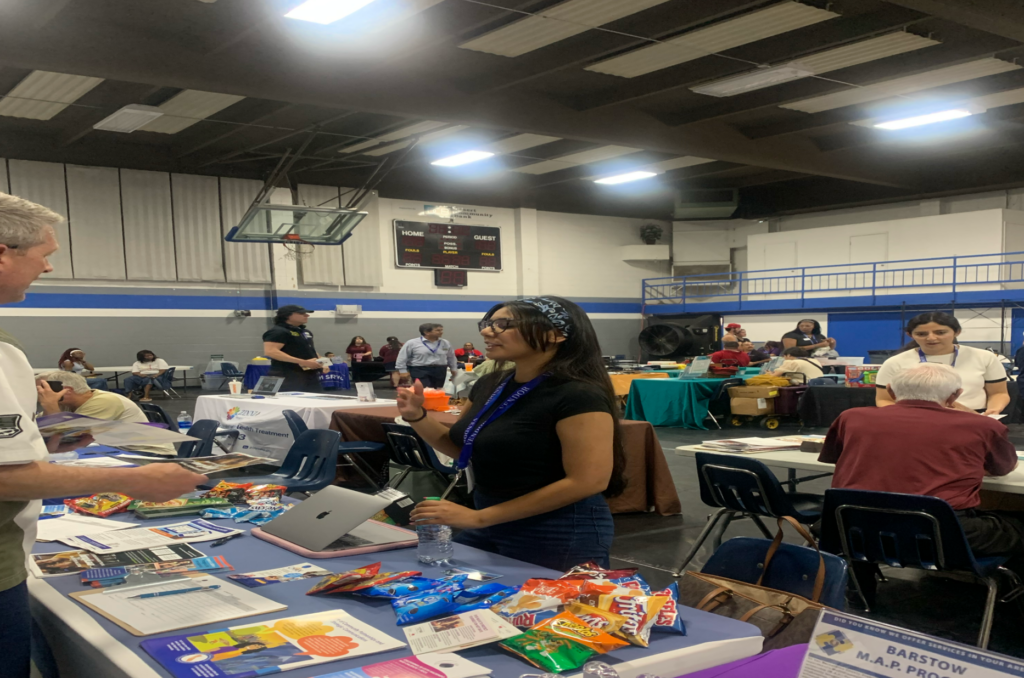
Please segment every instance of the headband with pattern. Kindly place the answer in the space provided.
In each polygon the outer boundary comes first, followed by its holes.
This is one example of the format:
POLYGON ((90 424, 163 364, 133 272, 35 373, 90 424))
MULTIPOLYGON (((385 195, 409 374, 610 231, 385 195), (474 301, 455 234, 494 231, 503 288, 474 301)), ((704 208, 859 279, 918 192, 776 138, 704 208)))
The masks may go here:
POLYGON ((564 307, 557 302, 549 298, 541 297, 531 297, 518 300, 521 302, 532 306, 541 312, 552 324, 557 329, 568 339, 573 329, 571 317, 564 307))

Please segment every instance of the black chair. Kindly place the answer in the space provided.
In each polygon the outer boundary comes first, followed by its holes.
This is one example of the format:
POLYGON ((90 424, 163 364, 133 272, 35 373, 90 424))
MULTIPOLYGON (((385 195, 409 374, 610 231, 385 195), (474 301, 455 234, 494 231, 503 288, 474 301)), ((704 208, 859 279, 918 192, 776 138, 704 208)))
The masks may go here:
POLYGON ((140 402, 136 403, 147 417, 150 422, 165 424, 170 431, 179 432, 176 420, 160 406, 153 403, 144 403, 140 402))
POLYGON ((244 373, 236 368, 232 363, 226 362, 221 362, 221 370, 222 376, 230 378, 238 378, 240 379, 244 378, 244 373))
MULTIPOLYGON (((367 442, 348 442, 340 441, 338 454, 346 459, 347 465, 353 467, 375 492, 382 489, 379 483, 370 474, 373 469, 365 469, 357 455, 361 453, 383 451, 386 447, 385 443, 367 442)), ((295 411, 289 410, 283 410, 283 415, 295 440, 309 428, 295 411)))
MULTIPOLYGON (((718 420, 711 409, 718 409, 720 405, 720 401, 724 399, 728 401, 728 390, 730 387, 743 386, 745 382, 743 378, 730 378, 722 381, 717 385, 709 400, 708 407, 708 416, 721 431, 722 428, 718 420)), ((719 409, 719 414, 723 415, 728 413, 719 409)))
POLYGON ((200 439, 196 441, 188 441, 179 444, 177 451, 177 458, 190 458, 211 456, 215 438, 219 425, 217 421, 211 420, 198 420, 189 429, 187 435, 200 439))
POLYGON ((176 367, 169 367, 161 376, 155 379, 157 388, 169 399, 176 397, 180 399, 181 397, 175 390, 173 387, 173 380, 176 367))
POLYGON ((388 442, 388 447, 392 462, 399 466, 404 467, 400 474, 389 482, 390 487, 397 488, 412 471, 428 472, 437 477, 446 485, 457 472, 454 465, 450 466, 443 464, 432 447, 428 444, 409 426, 390 423, 382 423, 388 442))
POLYGON ((839 381, 838 376, 834 375, 823 375, 825 376, 813 378, 806 383, 811 386, 839 386, 839 381))
POLYGON ((312 493, 320 490, 334 482, 337 464, 339 432, 323 429, 310 429, 298 436, 290 448, 282 466, 276 473, 265 476, 244 476, 244 482, 255 484, 275 484, 287 487, 289 493, 294 492, 312 493))
POLYGON ((986 603, 977 643, 980 648, 986 648, 989 640, 998 592, 997 573, 1002 572, 1019 586, 1019 581, 1013 573, 1003 567, 1008 557, 974 557, 956 514, 948 503, 936 497, 845 489, 826 490, 820 540, 822 550, 842 555, 851 565, 850 577, 867 610, 869 604, 853 567, 854 562, 885 564, 893 567, 965 573, 983 581, 988 589, 986 603))
POLYGON ((721 519, 725 520, 713 544, 714 551, 720 544, 720 538, 730 522, 738 517, 751 519, 767 539, 774 537, 761 520, 762 516, 774 519, 787 515, 801 523, 811 525, 820 518, 823 498, 818 495, 785 492, 777 478, 762 462, 743 456, 696 452, 696 460, 701 499, 705 504, 718 510, 710 516, 706 525, 676 571, 674 576, 680 576, 721 519))

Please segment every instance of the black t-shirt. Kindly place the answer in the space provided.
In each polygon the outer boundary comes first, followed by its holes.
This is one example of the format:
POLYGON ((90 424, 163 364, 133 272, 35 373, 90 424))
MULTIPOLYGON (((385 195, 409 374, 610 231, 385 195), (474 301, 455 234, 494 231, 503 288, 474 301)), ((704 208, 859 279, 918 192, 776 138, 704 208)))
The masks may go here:
POLYGON ((795 347, 803 347, 824 342, 823 336, 814 334, 806 335, 799 331, 792 331, 783 335, 782 339, 788 339, 787 338, 796 340, 795 347))
MULTIPOLYGON (((556 431, 556 424, 563 419, 589 412, 612 412, 603 392, 593 385, 551 377, 544 381, 481 431, 475 440, 472 463, 475 480, 484 494, 503 499, 510 499, 526 494, 564 478, 566 474, 562 462, 562 447, 556 431)), ((476 384, 471 391, 472 408, 450 430, 450 439, 461 448, 465 432, 470 423, 484 405, 493 391, 481 388, 486 382, 493 390, 502 379, 491 378, 476 384)), ((513 379, 506 386, 502 394, 491 408, 491 412, 521 385, 513 379)), ((481 420, 486 420, 490 413, 485 413, 481 420)))
MULTIPOLYGON (((318 358, 314 345, 312 332, 303 326, 293 326, 283 323, 275 326, 263 334, 263 342, 283 343, 282 352, 292 357, 311 360, 318 358)), ((271 360, 271 367, 280 369, 293 370, 302 368, 297 364, 271 360)))

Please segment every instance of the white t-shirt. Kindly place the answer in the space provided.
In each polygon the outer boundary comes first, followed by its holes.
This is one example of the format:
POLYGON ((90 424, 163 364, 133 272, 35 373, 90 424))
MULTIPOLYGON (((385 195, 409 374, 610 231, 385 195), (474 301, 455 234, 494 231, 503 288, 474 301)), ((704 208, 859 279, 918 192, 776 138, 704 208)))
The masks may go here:
POLYGON ((807 358, 787 358, 776 372, 788 373, 792 372, 804 374, 806 378, 804 383, 808 382, 812 379, 822 377, 824 373, 820 365, 816 360, 807 358))
MULTIPOLYGON (((157 358, 153 361, 145 362, 136 361, 132 367, 132 372, 135 373, 154 372, 162 370, 167 370, 169 367, 167 363, 162 359, 157 358)), ((151 375, 143 375, 146 376, 153 376, 151 375)))
MULTIPOLYGON (((957 401, 966 407, 976 410, 985 409, 987 401, 987 395, 984 389, 986 383, 1006 382, 1006 372, 998 357, 989 351, 958 344, 959 353, 936 356, 925 356, 927 362, 932 362, 951 365, 955 354, 956 362, 953 368, 961 377, 963 393, 957 401)), ((920 354, 917 349, 912 349, 888 358, 879 370, 875 384, 880 387, 887 386, 899 371, 913 367, 921 362, 920 354)))

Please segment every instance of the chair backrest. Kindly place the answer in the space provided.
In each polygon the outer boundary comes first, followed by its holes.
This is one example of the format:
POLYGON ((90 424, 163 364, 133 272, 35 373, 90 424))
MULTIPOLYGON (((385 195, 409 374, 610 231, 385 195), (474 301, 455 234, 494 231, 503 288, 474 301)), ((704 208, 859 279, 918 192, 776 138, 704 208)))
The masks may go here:
POLYGON ((409 467, 413 470, 437 470, 431 462, 432 449, 410 426, 400 425, 392 423, 382 423, 388 443, 388 447, 391 460, 397 464, 409 467))
POLYGON ((325 429, 309 429, 298 436, 290 448, 282 466, 275 475, 280 475, 290 479, 312 483, 325 482, 321 487, 333 482, 336 474, 338 451, 341 435, 336 431, 325 429))
MULTIPOLYGON (((772 541, 764 538, 736 537, 724 542, 710 557, 700 572, 753 584, 757 583, 763 572, 762 586, 795 594, 810 599, 813 594, 815 576, 819 567, 818 553, 812 548, 783 542, 775 553, 767 570, 764 569, 764 562, 772 541)), ((846 560, 836 555, 822 552, 821 556, 825 563, 825 580, 819 602, 842 611, 845 605, 845 591, 848 574, 846 560)))
POLYGON ((172 366, 167 369, 157 380, 161 389, 165 390, 171 387, 174 377, 174 373, 176 368, 172 366))
POLYGON ((179 430, 175 419, 160 406, 154 403, 140 403, 136 403, 151 422, 166 424, 169 430, 176 432, 179 430))
POLYGON ((189 429, 187 435, 200 439, 196 441, 188 441, 180 444, 177 451, 177 458, 191 458, 208 456, 212 455, 213 441, 220 423, 214 420, 197 420, 189 429))
POLYGON ((810 385, 838 386, 838 377, 835 375, 829 375, 820 377, 813 378, 807 382, 810 385))
POLYGON ((762 462, 747 457, 697 452, 696 457, 697 469, 701 498, 708 506, 725 508, 774 518, 784 515, 793 515, 792 506, 777 478, 762 462))
POLYGON ((292 434, 293 438, 297 439, 300 434, 308 430, 308 426, 296 412, 291 410, 285 409, 282 413, 292 434))
POLYGON ((936 497, 845 489, 826 490, 822 522, 821 548, 832 553, 841 554, 852 560, 929 570, 977 571, 977 565, 956 514, 948 503, 936 497))
POLYGON ((221 362, 221 372, 223 376, 228 377, 240 377, 245 375, 235 367, 232 363, 226 362, 221 362))

